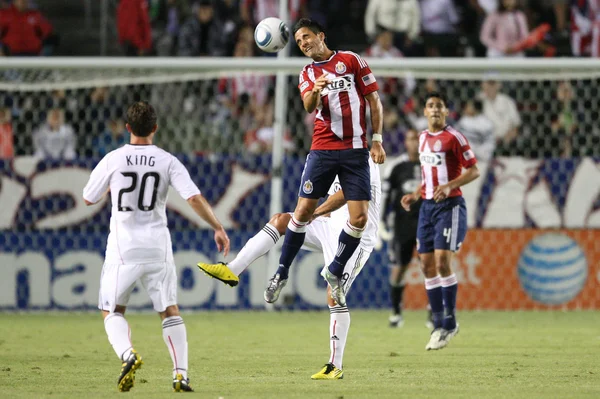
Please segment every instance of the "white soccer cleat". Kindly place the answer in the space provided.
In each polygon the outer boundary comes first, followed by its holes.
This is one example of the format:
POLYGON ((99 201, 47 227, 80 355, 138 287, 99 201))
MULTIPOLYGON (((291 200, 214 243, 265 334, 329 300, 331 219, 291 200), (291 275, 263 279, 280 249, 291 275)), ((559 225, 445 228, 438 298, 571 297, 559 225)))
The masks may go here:
POLYGON ((436 328, 431 332, 430 339, 425 349, 429 351, 430 350, 437 350, 442 348, 446 345, 446 341, 442 340, 441 338, 444 331, 442 328, 436 328))
POLYGON ((452 338, 458 334, 459 330, 459 325, 460 324, 456 323, 456 327, 452 330, 448 330, 442 329, 442 333, 439 340, 443 340, 445 343, 443 347, 444 347, 449 343, 452 338))
POLYGON ((389 323, 390 327, 395 328, 399 328, 403 327, 404 323, 404 319, 403 319, 402 315, 392 315, 390 316, 389 317, 389 323))
POLYGON ((345 294, 343 291, 343 287, 341 283, 339 278, 329 271, 329 269, 326 265, 321 272, 321 276, 326 280, 328 284, 331 288, 331 296, 336 302, 340 306, 346 306, 346 299, 345 294))

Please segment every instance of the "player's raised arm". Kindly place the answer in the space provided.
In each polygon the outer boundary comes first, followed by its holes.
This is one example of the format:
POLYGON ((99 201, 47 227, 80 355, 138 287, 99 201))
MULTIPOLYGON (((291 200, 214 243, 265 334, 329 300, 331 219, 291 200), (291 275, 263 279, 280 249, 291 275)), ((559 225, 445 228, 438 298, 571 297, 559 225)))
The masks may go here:
POLYGON ((222 225, 217 218, 213 211, 211 206, 201 194, 197 194, 187 199, 188 204, 192 207, 197 214, 212 227, 215 232, 214 237, 219 252, 223 251, 224 256, 228 255, 230 247, 230 241, 222 225))
POLYGON ((383 127, 383 110, 381 101, 377 91, 374 91, 365 96, 370 108, 371 122, 373 129, 371 156, 375 163, 382 164, 386 158, 386 154, 382 144, 382 134, 381 134, 383 127))

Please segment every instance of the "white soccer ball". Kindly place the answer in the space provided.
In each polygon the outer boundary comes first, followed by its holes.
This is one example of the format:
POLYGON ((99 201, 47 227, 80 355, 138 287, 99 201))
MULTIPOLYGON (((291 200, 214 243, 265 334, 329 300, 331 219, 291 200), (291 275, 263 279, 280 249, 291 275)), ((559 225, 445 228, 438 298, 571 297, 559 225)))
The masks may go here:
POLYGON ((273 17, 269 17, 262 20, 257 26, 254 33, 254 38, 257 45, 263 51, 270 53, 274 53, 279 51, 285 47, 289 39, 289 30, 285 23, 278 18, 273 17))

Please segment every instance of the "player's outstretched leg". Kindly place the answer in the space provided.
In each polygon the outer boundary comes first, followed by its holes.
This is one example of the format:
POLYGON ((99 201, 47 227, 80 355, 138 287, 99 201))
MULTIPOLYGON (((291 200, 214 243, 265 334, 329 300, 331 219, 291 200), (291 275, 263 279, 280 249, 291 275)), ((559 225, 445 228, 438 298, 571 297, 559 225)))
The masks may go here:
MULTIPOLYGON (((350 315, 347 307, 338 305, 334 303, 329 295, 328 302, 330 313, 330 327, 329 331, 330 343, 330 355, 328 363, 317 373, 310 377, 314 380, 322 380, 343 379, 343 357, 351 321, 350 315)), ((328 292, 332 289, 328 287, 328 292)))
POLYGON ((200 262, 197 265, 199 269, 209 276, 218 280, 232 287, 236 287, 239 283, 239 277, 229 268, 227 264, 223 262, 219 262, 216 264, 209 264, 200 262))
POLYGON ((287 225, 292 215, 285 213, 279 213, 272 216, 271 220, 256 234, 251 238, 247 242, 237 255, 235 259, 228 263, 221 262, 214 264, 198 263, 198 268, 208 275, 217 279, 233 287, 239 283, 239 276, 256 260, 270 251, 285 231, 287 225))

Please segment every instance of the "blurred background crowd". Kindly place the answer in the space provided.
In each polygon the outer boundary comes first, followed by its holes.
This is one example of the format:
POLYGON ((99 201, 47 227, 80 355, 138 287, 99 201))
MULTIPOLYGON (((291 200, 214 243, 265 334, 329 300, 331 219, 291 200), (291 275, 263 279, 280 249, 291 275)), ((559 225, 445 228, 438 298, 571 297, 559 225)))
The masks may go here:
MULTIPOLYGON (((166 86, 106 87, 36 93, 0 92, 0 158, 32 154, 46 158, 72 159, 78 156, 100 156, 129 140, 121 116, 127 103, 141 97, 158 102, 164 144, 171 151, 196 150, 207 153, 226 150, 253 154, 269 152, 273 135, 274 78, 242 73, 226 78, 166 86), (169 104, 160 103, 168 92, 169 104)), ((290 20, 306 17, 318 20, 325 26, 329 48, 351 50, 369 57, 598 57, 600 49, 600 0, 289 0, 290 20)), ((5 56, 106 56, 269 57, 256 48, 253 38, 254 27, 262 18, 278 15, 279 0, 10 0, 0 0, 0 55, 5 56)), ((390 154, 401 153, 405 131, 425 129, 421 100, 428 91, 437 90, 448 92, 451 122, 468 136, 480 159, 489 159, 494 155, 521 155, 532 157, 600 156, 600 137, 597 106, 599 80, 528 82, 499 81, 491 74, 482 80, 463 82, 445 80, 379 77, 384 107, 384 133, 390 154)), ((305 115, 295 88, 297 78, 291 78, 289 100, 295 114, 289 116, 284 143, 286 151, 302 155, 308 150, 314 115, 305 115)), ((292 42, 291 56, 302 56, 292 42)))

